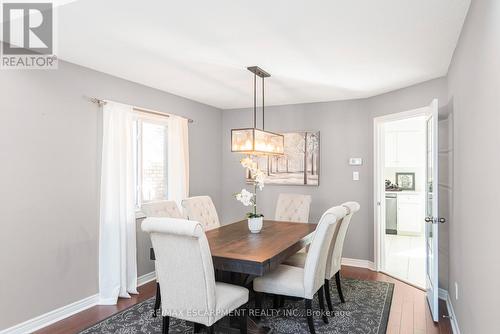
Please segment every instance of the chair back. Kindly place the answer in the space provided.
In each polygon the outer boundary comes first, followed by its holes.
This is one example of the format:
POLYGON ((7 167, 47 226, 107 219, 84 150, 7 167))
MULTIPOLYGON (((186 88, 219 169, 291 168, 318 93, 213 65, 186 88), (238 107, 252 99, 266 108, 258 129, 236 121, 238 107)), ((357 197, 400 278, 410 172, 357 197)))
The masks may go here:
POLYGON ((347 209, 347 213, 338 226, 333 237, 331 242, 327 260, 326 264, 325 279, 331 279, 341 268, 341 264, 343 245, 352 216, 360 209, 360 205, 356 202, 346 202, 341 205, 347 209))
POLYGON ((182 214, 176 202, 172 201, 163 200, 159 201, 150 202, 146 203, 141 206, 141 211, 148 217, 160 217, 179 218, 183 218, 182 214))
POLYGON ((311 196, 309 195, 295 194, 281 193, 278 198, 275 215, 275 220, 280 221, 298 222, 305 223, 309 222, 309 215, 311 200, 311 196))
POLYGON ((312 299, 317 290, 321 288, 324 283, 326 263, 328 256, 328 252, 336 227, 346 214, 347 212, 346 207, 338 206, 329 209, 323 214, 316 228, 315 234, 306 257, 304 269, 304 282, 305 298, 312 299))
POLYGON ((182 207, 184 208, 185 214, 188 219, 200 222, 206 231, 216 228, 220 226, 220 224, 216 209, 213 202, 209 196, 198 196, 185 199, 182 202, 182 207))
POLYGON ((210 323, 216 315, 216 293, 214 269, 209 245, 203 228, 200 223, 183 219, 153 217, 145 219, 142 224, 142 230, 149 233, 155 253, 156 261, 156 275, 161 287, 162 315, 205 324, 210 323))

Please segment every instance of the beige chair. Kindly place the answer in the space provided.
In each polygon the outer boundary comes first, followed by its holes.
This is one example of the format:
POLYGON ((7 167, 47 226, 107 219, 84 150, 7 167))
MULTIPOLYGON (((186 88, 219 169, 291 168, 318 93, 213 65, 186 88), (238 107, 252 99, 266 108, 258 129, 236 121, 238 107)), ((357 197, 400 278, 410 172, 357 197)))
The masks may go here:
POLYGON ((177 205, 175 201, 161 200, 163 201, 158 201, 146 203, 142 205, 141 210, 147 217, 160 217, 179 218, 183 218, 182 214, 177 205))
MULTIPOLYGON (((149 233, 156 256, 157 268, 157 276, 161 286, 163 327, 163 333, 168 333, 170 316, 197 324, 206 326, 209 333, 214 333, 213 326, 218 320, 246 304, 248 300, 248 290, 242 287, 215 281, 213 264, 209 245, 203 228, 200 223, 183 219, 163 218, 146 218, 142 224, 142 230, 149 233)), ((241 312, 240 323, 242 333, 246 333, 246 317, 245 312, 241 312)))
MULTIPOLYGON (((163 201, 157 201, 146 203, 141 206, 141 211, 148 217, 158 217, 179 218, 183 218, 182 214, 177 205, 175 201, 161 200, 163 201)), ((153 311, 153 317, 156 317, 161 304, 161 300, 160 287, 157 279, 155 303, 153 311)), ((156 262, 155 267, 156 269, 156 262)))
POLYGON ((256 308, 261 309, 261 303, 262 293, 266 293, 276 295, 304 298, 306 308, 308 325, 311 334, 315 333, 314 324, 312 314, 312 300, 317 291, 318 293, 319 303, 323 314, 322 318, 325 323, 329 323, 325 311, 322 286, 323 288, 328 253, 334 232, 338 223, 346 215, 346 209, 343 207, 333 207, 326 211, 318 224, 309 250, 306 256, 304 268, 297 267, 286 265, 281 265, 271 272, 261 277, 254 278, 253 287, 256 292, 256 308))
POLYGON ((275 215, 275 220, 280 221, 298 222, 305 223, 309 222, 309 215, 311 200, 311 196, 307 195, 297 194, 291 194, 281 193, 278 198, 275 215))
MULTIPOLYGON (((360 205, 356 202, 346 202, 341 205, 346 208, 347 212, 346 216, 342 220, 335 232, 329 250, 325 273, 325 281, 324 288, 329 311, 333 312, 329 287, 329 282, 335 275, 336 284, 339 297, 342 303, 345 303, 345 299, 341 287, 341 279, 340 274, 342 254, 343 246, 352 216, 360 209, 360 205)), ((288 265, 299 267, 304 267, 306 260, 306 254, 301 253, 297 253, 287 259, 284 263, 288 265)))
POLYGON ((219 227, 220 225, 216 209, 210 197, 208 196, 198 196, 194 197, 191 197, 183 200, 181 204, 184 209, 184 213, 189 220, 193 220, 201 223, 205 230, 206 231, 219 227))

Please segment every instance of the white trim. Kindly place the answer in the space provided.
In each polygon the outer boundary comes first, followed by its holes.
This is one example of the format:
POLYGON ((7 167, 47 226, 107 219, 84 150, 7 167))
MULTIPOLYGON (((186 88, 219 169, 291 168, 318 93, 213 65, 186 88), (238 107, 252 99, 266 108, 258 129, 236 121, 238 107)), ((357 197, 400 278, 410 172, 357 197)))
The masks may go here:
POLYGON ((452 329, 453 334, 460 334, 460 332, 457 320, 449 294, 447 290, 439 288, 439 299, 445 300, 452 329))
POLYGON ((155 271, 146 274, 139 277, 138 276, 137 282, 137 286, 139 287, 156 279, 156 275, 155 271))
MULTIPOLYGON (((19 334, 30 333, 64 319, 70 316, 83 311, 98 304, 99 300, 99 294, 96 294, 56 309, 11 327, 0 331, 0 334, 19 334)), ((154 271, 139 277, 137 281, 139 286, 143 285, 155 279, 156 276, 154 271)))
POLYGON ((380 271, 384 269, 384 240, 383 236, 385 232, 385 226, 380 226, 386 222, 382 218, 385 214, 384 180, 382 167, 384 166, 383 157, 383 152, 384 148, 381 127, 384 122, 401 120, 421 116, 429 115, 429 107, 425 106, 420 108, 386 115, 373 118, 373 132, 374 136, 373 141, 374 167, 373 171, 374 179, 374 194, 373 198, 374 216, 374 267, 376 271, 380 271))
POLYGON ((374 271, 375 271, 375 267, 374 262, 367 260, 348 258, 343 257, 341 263, 343 265, 355 267, 364 268, 374 271))

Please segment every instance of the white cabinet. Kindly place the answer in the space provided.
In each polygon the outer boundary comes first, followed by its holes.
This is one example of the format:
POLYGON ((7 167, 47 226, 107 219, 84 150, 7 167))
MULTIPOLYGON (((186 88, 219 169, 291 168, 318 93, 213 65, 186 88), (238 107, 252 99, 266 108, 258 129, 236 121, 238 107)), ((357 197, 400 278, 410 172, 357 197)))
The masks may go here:
POLYGON ((413 194, 404 194, 402 193, 397 195, 397 230, 398 234, 406 234, 415 235, 423 233, 424 220, 424 216, 423 199, 421 195, 417 193, 413 194))
POLYGON ((385 134, 385 167, 421 167, 424 159, 421 157, 425 154, 424 135, 422 131, 387 131, 385 134))

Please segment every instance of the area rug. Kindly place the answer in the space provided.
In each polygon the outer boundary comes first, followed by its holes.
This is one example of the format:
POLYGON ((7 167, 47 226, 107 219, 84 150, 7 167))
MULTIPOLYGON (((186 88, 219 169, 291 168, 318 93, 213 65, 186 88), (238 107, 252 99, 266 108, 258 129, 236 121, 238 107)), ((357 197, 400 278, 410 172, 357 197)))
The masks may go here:
MULTIPOLYGON (((335 315, 329 317, 329 324, 324 324, 319 314, 314 317, 316 333, 341 334, 345 333, 354 334, 382 334, 386 332, 393 292, 394 284, 386 282, 371 281, 350 279, 342 279, 344 295, 347 303, 340 303, 334 281, 330 285, 332 299, 335 315)), ((154 297, 118 313, 79 333, 84 334, 98 333, 105 334, 161 333, 161 317, 153 318, 152 313, 154 302, 154 297)), ((286 300, 284 307, 277 310, 271 310, 271 299, 267 297, 263 305, 269 308, 268 315, 262 318, 261 324, 272 329, 272 333, 309 333, 305 314, 303 301, 286 300)), ((169 333, 193 333, 192 324, 176 319, 170 319, 169 333)), ((312 306, 314 310, 319 310, 317 295, 312 306)))

